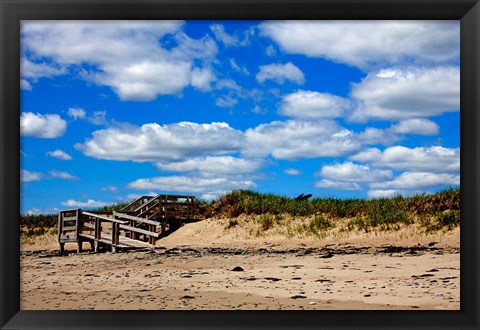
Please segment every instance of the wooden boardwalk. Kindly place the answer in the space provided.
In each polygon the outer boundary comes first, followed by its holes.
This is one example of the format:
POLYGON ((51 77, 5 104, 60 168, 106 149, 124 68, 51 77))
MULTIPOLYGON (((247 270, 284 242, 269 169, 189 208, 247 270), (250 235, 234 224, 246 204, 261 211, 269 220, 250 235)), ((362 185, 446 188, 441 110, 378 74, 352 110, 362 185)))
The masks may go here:
MULTIPOLYGON (((128 249, 129 248, 147 248, 152 246, 148 243, 122 236, 119 237, 119 241, 116 247, 128 249)), ((95 239, 94 235, 84 234, 80 234, 81 238, 85 241, 94 241, 95 239)), ((104 237, 98 240, 98 241, 111 247, 112 243, 112 242, 111 238, 107 237, 104 237)))
POLYGON ((167 226, 169 231, 173 231, 184 223, 194 220, 193 196, 169 195, 159 195, 155 196, 142 196, 122 209, 106 215, 74 209, 60 211, 58 218, 58 239, 60 246, 60 253, 64 252, 65 243, 74 243, 78 245, 77 251, 81 253, 84 242, 89 242, 92 250, 96 252, 105 247, 115 252, 119 249, 135 249, 155 246, 156 240, 167 232, 167 226))

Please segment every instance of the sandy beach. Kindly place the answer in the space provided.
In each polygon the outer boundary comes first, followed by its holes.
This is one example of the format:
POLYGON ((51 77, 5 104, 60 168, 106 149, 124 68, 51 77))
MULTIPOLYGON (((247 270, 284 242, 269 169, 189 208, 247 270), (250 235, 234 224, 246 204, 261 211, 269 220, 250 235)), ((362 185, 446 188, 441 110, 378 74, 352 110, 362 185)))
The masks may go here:
POLYGON ((74 253, 75 246, 67 247, 67 254, 60 256, 54 237, 40 243, 21 246, 21 310, 28 310, 158 310, 162 309, 177 310, 189 309, 206 310, 245 309, 265 310, 320 309, 394 309, 451 310, 460 309, 460 261, 459 228, 447 232, 420 236, 392 233, 367 237, 360 235, 334 239, 286 239, 273 236, 242 240, 239 232, 227 232, 217 219, 185 225, 172 235, 158 241, 156 249, 115 253, 74 253))

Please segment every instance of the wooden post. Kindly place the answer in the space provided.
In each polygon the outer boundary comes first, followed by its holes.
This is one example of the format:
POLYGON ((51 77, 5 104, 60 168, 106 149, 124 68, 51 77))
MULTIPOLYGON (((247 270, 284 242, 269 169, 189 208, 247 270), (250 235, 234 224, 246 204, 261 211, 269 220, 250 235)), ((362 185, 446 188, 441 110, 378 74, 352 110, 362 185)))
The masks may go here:
POLYGON ((99 247, 99 243, 98 240, 101 239, 101 219, 99 218, 95 218, 95 222, 94 237, 94 243, 93 248, 94 252, 98 252, 99 247))
MULTIPOLYGON (((156 240, 154 236, 149 236, 149 244, 154 245, 155 245, 156 240)), ((155 232, 155 230, 156 226, 152 225, 149 225, 149 231, 155 232)))
POLYGON ((81 253, 82 251, 82 244, 83 242, 80 236, 81 226, 81 210, 79 209, 76 210, 75 234, 76 240, 78 244, 77 253, 81 253))
POLYGON ((162 220, 161 225, 161 233, 163 237, 165 235, 166 227, 166 221, 164 220, 162 220))
POLYGON ((64 246, 65 244, 64 243, 60 243, 60 254, 63 254, 64 252, 64 246))
POLYGON ((81 238, 80 240, 79 238, 78 243, 77 253, 81 253, 82 251, 82 246, 83 242, 81 238))
POLYGON ((79 240, 80 228, 80 209, 77 209, 76 212, 75 234, 75 237, 78 243, 79 240))
MULTIPOLYGON (((130 231, 129 234, 129 238, 135 239, 139 238, 137 236, 137 233, 130 231)), ((129 226, 135 227, 135 222, 132 220, 129 221, 129 226)))
POLYGON ((96 218, 95 221, 95 230, 94 234, 95 240, 101 239, 101 220, 100 218, 96 218))
POLYGON ((115 231, 115 245, 118 245, 119 244, 120 230, 120 226, 119 228, 120 224, 118 223, 114 223, 115 231))
POLYGON ((64 248, 63 250, 64 245, 65 244, 61 243, 61 235, 63 227, 63 223, 62 212, 59 212, 58 219, 58 239, 60 246, 60 252, 62 255, 64 248))
POLYGON ((111 250, 112 252, 116 252, 116 245, 118 245, 119 237, 119 227, 118 223, 112 223, 112 237, 111 239, 112 243, 111 250))

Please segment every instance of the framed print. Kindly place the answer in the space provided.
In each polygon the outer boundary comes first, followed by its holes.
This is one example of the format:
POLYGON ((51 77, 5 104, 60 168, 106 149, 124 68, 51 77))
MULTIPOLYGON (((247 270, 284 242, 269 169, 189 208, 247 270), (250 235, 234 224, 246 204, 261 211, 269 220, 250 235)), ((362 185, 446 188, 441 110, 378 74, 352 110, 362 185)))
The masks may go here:
POLYGON ((479 74, 480 7, 477 1, 261 1, 110 1, 62 2, 1 0, 2 15, 1 196, 1 329, 46 328, 313 328, 478 329, 478 304, 479 74))

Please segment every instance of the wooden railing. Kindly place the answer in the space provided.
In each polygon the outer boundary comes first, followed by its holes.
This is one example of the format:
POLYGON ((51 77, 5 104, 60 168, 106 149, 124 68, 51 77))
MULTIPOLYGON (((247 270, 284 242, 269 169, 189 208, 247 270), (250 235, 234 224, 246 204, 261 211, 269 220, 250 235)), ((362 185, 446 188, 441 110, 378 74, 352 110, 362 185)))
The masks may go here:
POLYGON ((192 218, 194 213, 193 208, 194 196, 174 195, 157 195, 135 209, 130 214, 140 218, 155 219, 158 221, 172 219, 179 219, 188 220, 192 218))
POLYGON ((158 226, 162 225, 158 222, 146 219, 133 216, 114 211, 112 216, 116 219, 123 219, 129 221, 129 225, 121 225, 120 228, 126 231, 126 234, 133 238, 137 238, 138 234, 142 234, 146 236, 148 240, 149 244, 154 245, 157 239, 159 238, 160 234, 156 232, 158 226), (145 226, 149 230, 137 227, 139 226, 145 226))
POLYGON ((146 196, 144 195, 131 202, 131 203, 122 208, 120 211, 125 212, 134 212, 136 208, 146 203, 155 196, 146 196))
POLYGON ((82 248, 81 244, 84 240, 93 243, 93 250, 97 252, 100 244, 103 243, 111 246, 112 253, 116 251, 116 248, 120 246, 119 237, 120 239, 120 225, 127 223, 124 221, 118 220, 92 213, 83 211, 81 213, 79 229, 80 227, 79 240, 79 251, 80 253, 82 248), (103 226, 105 222, 108 226, 103 226))
POLYGON ((64 244, 70 242, 78 242, 79 232, 79 221, 81 210, 79 209, 72 209, 68 210, 64 210, 59 212, 58 221, 58 239, 60 246, 60 252, 63 253, 64 249, 64 244))
POLYGON ((112 251, 116 251, 120 247, 130 247, 138 243, 143 243, 151 246, 155 245, 157 239, 166 232, 166 226, 169 225, 169 231, 174 230, 179 227, 181 223, 193 219, 193 206, 195 196, 171 195, 158 195, 153 197, 149 196, 143 196, 137 199, 119 211, 114 211, 111 217, 96 213, 73 209, 60 211, 58 219, 58 238, 60 245, 60 251, 64 252, 64 244, 74 242, 78 244, 78 251, 81 252, 83 242, 89 242, 96 253, 101 245, 110 246, 112 251))
POLYGON ((153 247, 160 234, 156 232, 156 228, 160 223, 115 212, 114 219, 89 212, 83 211, 79 209, 67 210, 59 212, 58 229, 58 236, 60 247, 60 252, 64 253, 64 243, 78 243, 77 252, 82 252, 83 242, 89 242, 93 251, 98 252, 100 245, 106 245, 110 247, 112 252, 116 252, 118 248, 126 248, 131 247, 137 243, 144 243, 140 239, 139 235, 143 235, 151 246, 153 247), (145 224, 149 226, 148 230, 136 226, 139 224, 145 224))

